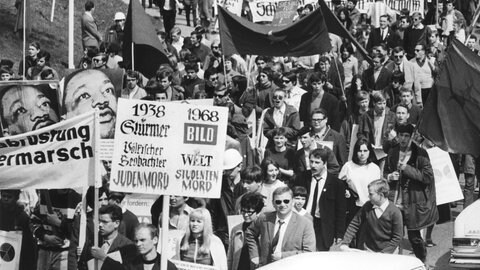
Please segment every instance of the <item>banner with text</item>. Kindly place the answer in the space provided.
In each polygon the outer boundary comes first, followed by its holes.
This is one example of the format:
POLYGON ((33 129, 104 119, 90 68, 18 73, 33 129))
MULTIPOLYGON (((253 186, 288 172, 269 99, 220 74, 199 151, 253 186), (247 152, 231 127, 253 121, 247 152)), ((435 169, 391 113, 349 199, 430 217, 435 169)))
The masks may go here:
POLYGON ((222 179, 223 156, 225 147, 227 119, 227 108, 223 107, 190 105, 186 104, 163 103, 148 101, 119 99, 115 137, 110 189, 116 191, 142 193, 218 198, 220 194, 222 179))
MULTIPOLYGON (((249 6, 252 13, 253 22, 272 22, 274 18, 279 1, 280 2, 285 0, 253 0, 249 2, 249 6)), ((414 12, 421 12, 423 15, 424 9, 424 0, 386 0, 385 2, 387 6, 398 13, 403 9, 408 9, 411 15, 414 12)), ((367 13, 368 10, 371 4, 374 4, 375 0, 358 0, 356 7, 362 13, 367 13)), ((319 7, 318 1, 312 0, 299 0, 293 2, 298 2, 298 7, 302 7, 310 3, 315 9, 319 7)), ((335 9, 331 0, 325 0, 325 2, 330 9, 333 10, 335 9)), ((345 7, 347 1, 343 0, 342 3, 345 7)))
POLYGON ((0 189, 22 189, 26 188, 41 189, 53 189, 83 187, 89 184, 89 179, 94 180, 94 111, 34 131, 0 139, 0 189))

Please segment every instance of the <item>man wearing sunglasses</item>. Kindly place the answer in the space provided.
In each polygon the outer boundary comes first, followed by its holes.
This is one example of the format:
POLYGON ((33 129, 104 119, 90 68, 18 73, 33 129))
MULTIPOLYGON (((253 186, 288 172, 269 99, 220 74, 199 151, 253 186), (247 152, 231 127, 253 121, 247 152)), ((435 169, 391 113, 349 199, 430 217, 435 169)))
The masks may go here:
POLYGON ((263 214, 254 221, 247 229, 245 233, 245 240, 248 246, 251 263, 256 266, 262 266, 289 256, 305 252, 311 252, 315 251, 315 240, 312 222, 305 217, 293 212, 293 193, 291 189, 286 186, 277 188, 273 193, 273 204, 276 211, 263 214))
POLYGON ((409 62, 406 57, 404 49, 400 46, 398 46, 393 49, 391 54, 393 57, 393 61, 388 64, 384 67, 392 73, 396 71, 401 71, 404 75, 405 81, 403 84, 404 87, 408 89, 412 89, 415 76, 414 68, 413 63, 409 62))
POLYGON ((310 170, 298 174, 295 185, 306 187, 308 195, 305 209, 312 215, 316 240, 316 245, 317 251, 328 251, 332 243, 340 244, 345 231, 346 206, 345 191, 344 185, 338 178, 327 171, 328 152, 324 149, 316 149, 311 152, 309 157, 310 163, 310 170))

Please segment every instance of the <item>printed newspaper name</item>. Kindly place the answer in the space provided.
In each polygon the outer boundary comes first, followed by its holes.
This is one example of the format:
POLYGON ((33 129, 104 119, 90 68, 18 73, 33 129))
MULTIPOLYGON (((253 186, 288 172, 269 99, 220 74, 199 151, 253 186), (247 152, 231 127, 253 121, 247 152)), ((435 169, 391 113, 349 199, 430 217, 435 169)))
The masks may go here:
POLYGON ((12 139, 7 139, 3 142, 0 143, 0 148, 21 147, 39 145, 48 143, 69 141, 81 139, 80 143, 72 147, 67 148, 47 149, 42 151, 28 152, 17 152, 14 154, 4 155, 0 155, 0 167, 5 166, 15 166, 50 163, 63 162, 68 161, 72 159, 77 160, 91 158, 93 157, 93 150, 92 146, 87 144, 90 140, 90 130, 89 126, 79 126, 61 130, 53 130, 35 135, 30 135, 23 139, 16 140, 12 139))

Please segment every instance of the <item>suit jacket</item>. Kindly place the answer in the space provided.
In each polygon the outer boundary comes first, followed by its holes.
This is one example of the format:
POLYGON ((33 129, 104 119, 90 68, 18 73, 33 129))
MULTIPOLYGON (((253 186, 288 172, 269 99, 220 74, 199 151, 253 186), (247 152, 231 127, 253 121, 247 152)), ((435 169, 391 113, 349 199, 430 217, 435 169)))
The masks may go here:
MULTIPOLYGON (((166 10, 164 8, 165 2, 165 0, 158 0, 158 5, 161 13, 162 13, 166 10)), ((176 1, 174 0, 170 0, 170 11, 176 12, 176 1)))
MULTIPOLYGON (((258 257, 260 266, 267 264, 270 254, 269 254, 274 236, 274 230, 276 218, 276 212, 269 212, 261 215, 248 227, 245 233, 245 240, 249 250, 250 259, 258 257)), ((281 248, 282 258, 305 252, 313 252, 316 250, 315 235, 312 222, 306 218, 292 211, 292 215, 285 232, 281 248)))
POLYGON ((368 40, 367 45, 367 51, 370 52, 372 48, 381 44, 382 43, 386 44, 387 48, 393 48, 402 45, 401 40, 398 34, 391 30, 391 28, 388 28, 387 33, 385 38, 382 37, 380 28, 375 28, 371 33, 368 40))
MULTIPOLYGON (((324 246, 329 247, 333 244, 334 238, 342 238, 345 232, 346 205, 345 190, 345 184, 336 177, 329 173, 327 173, 327 179, 325 180, 325 184, 320 194, 319 204, 319 208, 321 224, 321 238, 324 242, 324 246)), ((310 190, 310 187, 312 179, 311 169, 307 171, 300 174, 298 174, 295 185, 304 187, 307 189, 307 193, 314 192, 310 190)), ((305 207, 308 203, 308 196, 305 205, 305 207)))
MULTIPOLYGON (((405 79, 405 83, 403 85, 405 88, 412 89, 414 81, 415 76, 414 65, 409 61, 407 61, 405 56, 404 55, 403 64, 403 70, 401 70, 404 74, 405 79)), ((388 70, 393 74, 394 71, 396 66, 394 62, 393 61, 388 64, 384 67, 388 70)))
MULTIPOLYGON (((123 235, 119 233, 112 243, 107 252, 107 254, 119 251, 123 262, 128 261, 132 259, 137 253, 136 247, 134 243, 123 235)), ((84 252, 81 257, 78 267, 78 269, 83 270, 87 269, 86 261, 87 262, 93 258, 90 252, 92 250, 88 247, 93 244, 93 239, 90 239, 90 243, 86 243, 85 246, 89 248, 84 248, 84 252)), ((102 270, 110 269, 107 263, 107 266, 103 265, 101 269, 102 270)), ((112 260, 113 259, 107 258, 115 263, 120 263, 112 260)))
MULTIPOLYGON (((334 175, 338 175, 340 170, 340 167, 336 158, 332 150, 319 144, 317 144, 317 148, 325 148, 328 154, 327 166, 328 172, 334 175)), ((307 171, 307 167, 305 153, 304 148, 297 150, 295 154, 295 160, 294 171, 295 173, 307 171)))
POLYGON ((99 32, 98 33, 98 28, 95 20, 93 17, 86 13, 84 13, 81 20, 82 42, 84 48, 87 47, 99 47, 100 39, 101 41, 101 36, 99 32))
MULTIPOLYGON (((332 128, 337 131, 339 131, 341 122, 338 116, 340 111, 339 106, 339 100, 334 96, 328 92, 324 92, 322 100, 319 107, 324 109, 327 114, 328 120, 327 124, 332 128)), ((308 92, 303 94, 301 98, 299 110, 300 119, 306 127, 311 126, 311 108, 310 110, 312 99, 312 92, 308 92)))
POLYGON ((362 76, 368 91, 371 92, 375 90, 382 90, 388 86, 391 82, 391 78, 392 74, 389 70, 384 67, 381 68, 380 73, 375 81, 374 75, 374 71, 373 67, 366 70, 365 71, 362 76))

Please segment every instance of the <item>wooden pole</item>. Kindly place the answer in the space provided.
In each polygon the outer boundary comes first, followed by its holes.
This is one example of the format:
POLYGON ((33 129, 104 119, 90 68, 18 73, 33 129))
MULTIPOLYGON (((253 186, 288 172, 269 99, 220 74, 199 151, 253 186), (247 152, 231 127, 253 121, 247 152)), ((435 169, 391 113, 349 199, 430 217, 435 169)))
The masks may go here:
POLYGON ((53 22, 54 16, 55 4, 56 0, 52 0, 52 4, 51 15, 50 21, 53 22))
POLYGON ((73 69, 75 67, 74 62, 74 0, 69 0, 69 10, 68 14, 69 14, 68 35, 68 65, 69 69, 73 69))
POLYGON ((132 41, 131 52, 132 66, 132 70, 135 70, 134 53, 134 44, 132 41))
POLYGON ((26 78, 26 28, 27 28, 26 24, 26 20, 27 12, 26 13, 27 5, 27 0, 23 0, 23 65, 22 70, 23 76, 22 80, 25 80, 26 78))
MULTIPOLYGON (((95 146, 94 167, 95 186, 94 189, 94 207, 93 220, 94 230, 93 228, 94 234, 94 241, 93 246, 98 247, 99 239, 98 230, 99 232, 99 216, 98 212, 99 208, 99 191, 98 187, 100 186, 101 180, 101 173, 99 164, 101 162, 99 157, 100 145, 100 125, 99 118, 100 110, 97 108, 94 115, 95 133, 94 131, 95 137, 95 146)), ((94 268, 96 270, 100 269, 99 264, 99 260, 95 259, 94 268)))
POLYGON ((167 269, 167 260, 168 240, 169 218, 169 206, 170 196, 168 195, 164 195, 163 198, 162 219, 162 232, 161 239, 159 239, 161 246, 161 265, 160 269, 167 269))

